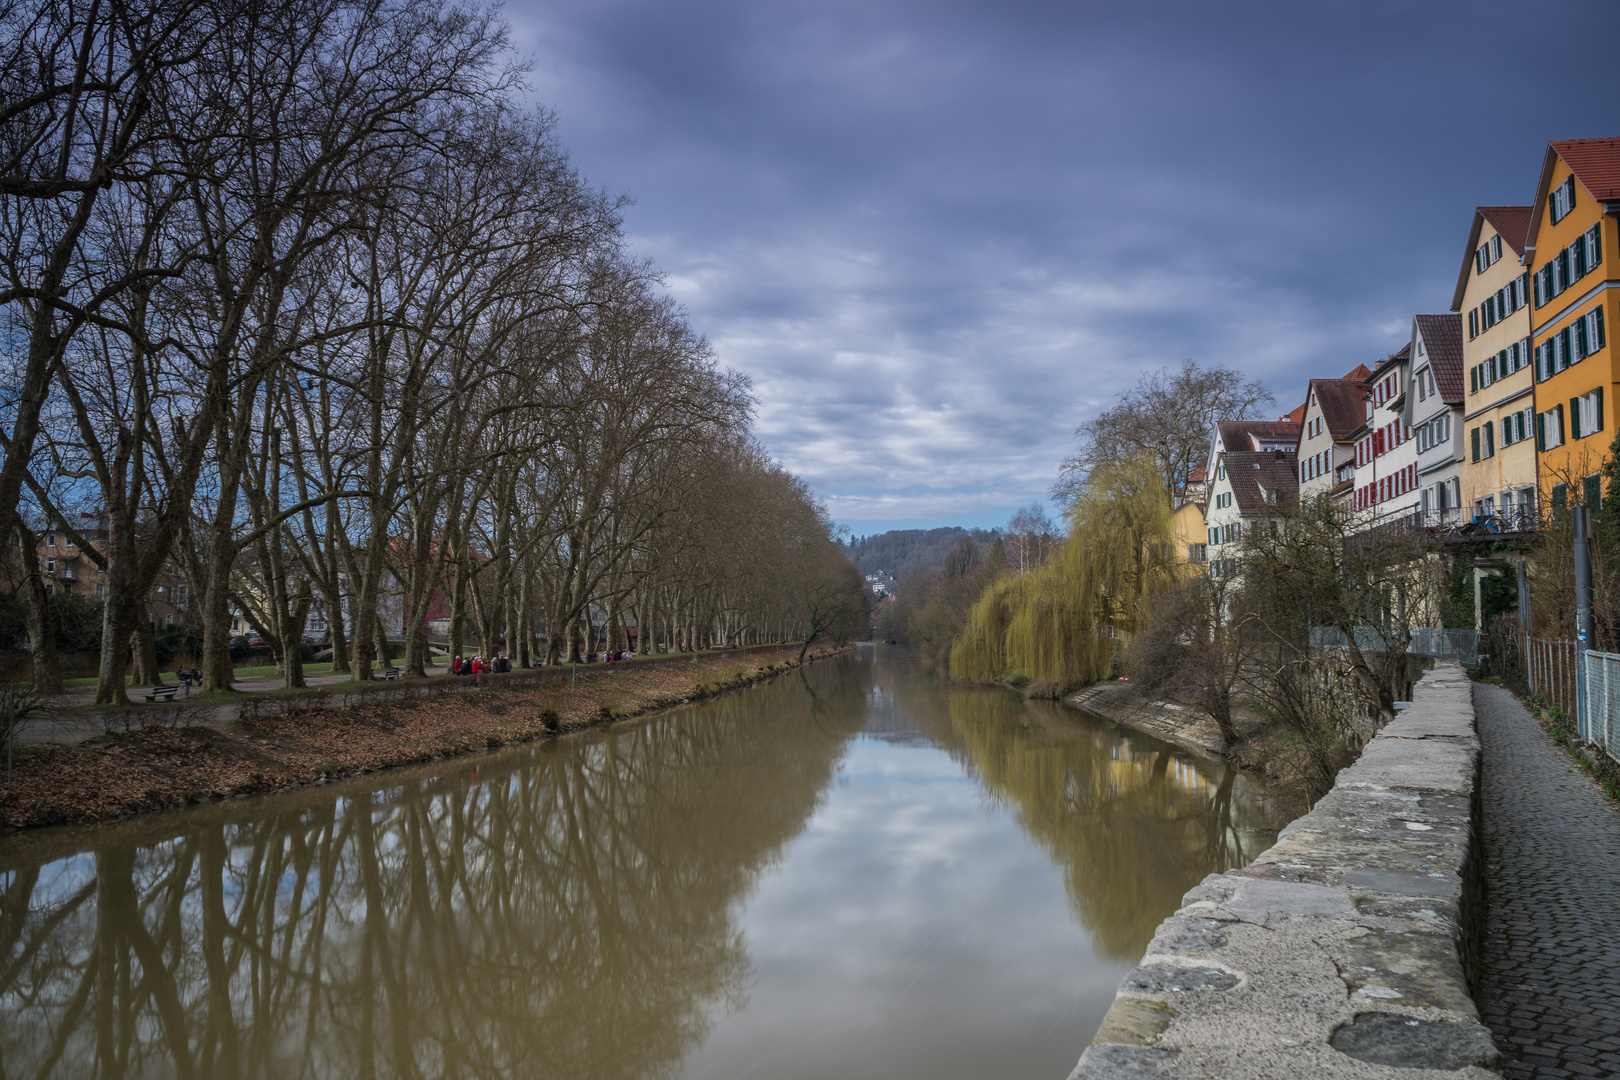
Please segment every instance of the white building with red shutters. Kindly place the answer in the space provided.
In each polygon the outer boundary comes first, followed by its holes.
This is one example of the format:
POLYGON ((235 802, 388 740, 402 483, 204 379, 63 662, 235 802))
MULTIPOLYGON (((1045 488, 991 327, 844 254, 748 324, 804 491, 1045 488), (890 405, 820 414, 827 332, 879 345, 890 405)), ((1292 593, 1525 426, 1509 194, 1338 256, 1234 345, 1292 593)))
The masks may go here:
POLYGON ((1405 407, 1411 364, 1411 343, 1380 362, 1367 381, 1367 430, 1355 446, 1354 510, 1381 518, 1411 513, 1419 509, 1422 485, 1418 473, 1418 454, 1405 407))

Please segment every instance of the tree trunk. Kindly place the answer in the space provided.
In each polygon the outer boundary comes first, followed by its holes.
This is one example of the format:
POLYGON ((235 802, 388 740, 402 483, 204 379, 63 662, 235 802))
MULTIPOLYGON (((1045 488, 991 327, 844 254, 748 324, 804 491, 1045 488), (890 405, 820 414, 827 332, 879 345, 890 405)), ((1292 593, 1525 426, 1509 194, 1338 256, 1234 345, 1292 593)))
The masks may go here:
POLYGON ((159 685, 163 682, 158 668, 155 645, 155 630, 150 617, 137 619, 130 641, 134 663, 134 682, 139 685, 159 685))
POLYGON ((33 667, 33 684, 36 691, 48 693, 62 692, 64 686, 56 647, 54 627, 34 536, 17 515, 12 515, 17 560, 26 595, 23 610, 33 667))

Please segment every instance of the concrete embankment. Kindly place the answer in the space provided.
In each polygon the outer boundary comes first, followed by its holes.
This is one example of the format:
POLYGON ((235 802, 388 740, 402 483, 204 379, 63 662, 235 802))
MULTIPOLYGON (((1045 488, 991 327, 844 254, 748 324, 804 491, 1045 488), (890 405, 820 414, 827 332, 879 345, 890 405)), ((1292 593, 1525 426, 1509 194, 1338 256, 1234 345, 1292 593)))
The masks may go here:
POLYGON ((1484 909, 1479 801, 1480 755, 1469 682, 1459 666, 1446 663, 1417 685, 1412 707, 1380 732, 1313 810, 1280 832, 1278 842, 1248 866, 1209 877, 1185 895, 1182 907, 1160 926, 1140 963, 1121 983, 1118 996, 1070 1080, 1136 1080, 1142 1078, 1492 1077, 1499 1057, 1471 999, 1471 980, 1477 968, 1484 909))

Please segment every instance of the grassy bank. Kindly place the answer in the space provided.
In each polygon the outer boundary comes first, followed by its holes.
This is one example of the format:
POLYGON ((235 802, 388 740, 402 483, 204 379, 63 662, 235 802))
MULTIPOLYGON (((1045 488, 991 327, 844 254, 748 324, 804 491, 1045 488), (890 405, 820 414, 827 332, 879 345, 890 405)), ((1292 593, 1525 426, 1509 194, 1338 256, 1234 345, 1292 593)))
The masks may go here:
MULTIPOLYGON (((296 709, 214 725, 148 726, 131 732, 102 735, 76 745, 19 745, 16 750, 12 787, 0 790, 0 813, 9 828, 100 821, 254 793, 278 790, 547 737, 692 701, 755 683, 798 666, 791 651, 780 657, 717 653, 679 662, 590 666, 547 685, 496 686, 428 699, 369 703, 338 709, 296 709)), ((811 650, 809 661, 838 650, 829 646, 811 650)))

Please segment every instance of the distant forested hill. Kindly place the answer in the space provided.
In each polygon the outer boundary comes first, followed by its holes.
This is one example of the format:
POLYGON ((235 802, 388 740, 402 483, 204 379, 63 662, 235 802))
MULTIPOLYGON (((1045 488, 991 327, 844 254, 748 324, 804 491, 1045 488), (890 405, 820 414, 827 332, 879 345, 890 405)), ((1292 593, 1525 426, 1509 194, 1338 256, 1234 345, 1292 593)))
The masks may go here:
POLYGON ((982 548, 989 547, 998 533, 994 530, 975 529, 969 530, 958 527, 945 527, 928 530, 895 530, 871 536, 853 538, 849 546, 849 553, 863 573, 886 572, 900 580, 908 569, 938 568, 943 565, 947 552, 964 537, 970 537, 982 548))

